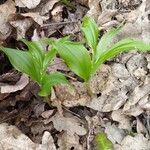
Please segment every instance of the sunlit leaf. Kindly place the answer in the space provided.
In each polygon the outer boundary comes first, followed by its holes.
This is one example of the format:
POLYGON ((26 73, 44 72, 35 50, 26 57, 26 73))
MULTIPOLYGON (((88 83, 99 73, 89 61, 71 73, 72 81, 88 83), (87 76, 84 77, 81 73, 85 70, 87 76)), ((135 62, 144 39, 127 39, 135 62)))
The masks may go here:
POLYGON ((53 45, 54 47, 62 58, 72 71, 78 75, 80 77, 86 81, 89 80, 91 73, 91 71, 92 65, 90 56, 87 50, 82 44, 62 39, 60 39, 53 43, 53 45))
POLYGON ((20 40, 25 43, 28 47, 29 52, 32 54, 32 57, 35 61, 37 63, 41 66, 38 67, 42 68, 42 65, 45 55, 44 47, 41 41, 28 41, 24 39, 20 40))
POLYGON ((97 61, 93 66, 94 66, 92 72, 93 73, 95 73, 99 66, 107 60, 112 58, 123 52, 133 50, 148 51, 150 51, 150 44, 146 44, 146 43, 140 40, 129 38, 128 39, 124 39, 115 44, 109 49, 103 53, 101 55, 97 61))
POLYGON ((47 70, 46 69, 51 61, 52 61, 56 54, 57 53, 55 49, 52 48, 52 49, 47 52, 47 54, 45 54, 45 57, 43 63, 43 70, 47 70))
POLYGON ((56 85, 57 84, 69 84, 69 82, 62 73, 61 73, 55 72, 57 73, 45 74, 45 76, 43 76, 41 90, 39 93, 40 96, 46 96, 50 95, 52 86, 56 85))
POLYGON ((97 150, 114 150, 114 148, 112 142, 108 139, 106 134, 104 133, 100 133, 96 135, 96 138, 97 150))
POLYGON ((94 61, 96 61, 100 58, 103 53, 105 53, 105 51, 107 51, 111 43, 112 42, 114 37, 119 33, 121 28, 115 28, 117 29, 113 28, 111 29, 103 35, 98 44, 96 48, 96 52, 94 57, 94 61))
POLYGON ((34 64, 32 56, 29 52, 25 51, 18 50, 10 48, 7 48, 1 47, 0 50, 2 50, 8 57, 10 61, 14 68, 15 68, 19 71, 24 73, 28 75, 34 80, 38 82, 40 81, 39 73, 38 73, 35 65, 34 64))
POLYGON ((94 53, 96 52, 96 48, 99 34, 99 30, 97 25, 93 19, 87 16, 86 15, 83 19, 81 27, 81 31, 82 30, 84 34, 88 44, 92 49, 94 52, 94 53))

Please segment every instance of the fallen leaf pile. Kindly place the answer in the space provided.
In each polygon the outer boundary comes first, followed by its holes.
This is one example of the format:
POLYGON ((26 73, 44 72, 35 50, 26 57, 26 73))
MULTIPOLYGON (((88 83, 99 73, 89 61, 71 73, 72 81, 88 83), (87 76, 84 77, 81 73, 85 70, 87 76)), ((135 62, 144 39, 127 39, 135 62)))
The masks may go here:
MULTIPOLYGON (((0 53, 0 63, 1 67, 0 72, 0 149, 27 150, 25 149, 36 150, 96 150, 95 136, 101 132, 105 132, 113 144, 115 150, 150 150, 150 71, 150 54, 146 53, 140 53, 133 51, 129 53, 124 53, 116 58, 105 63, 101 67, 93 77, 90 84, 92 91, 96 96, 92 98, 89 97, 83 83, 71 72, 60 58, 56 57, 49 67, 48 72, 62 71, 71 82, 74 88, 62 85, 55 86, 55 90, 52 91, 50 105, 45 102, 46 100, 38 96, 39 87, 25 75, 19 73, 13 69, 4 55, 0 53)), ((0 6, 0 44, 10 47, 24 49, 24 45, 18 40, 24 38, 31 40, 37 40, 43 37, 59 37, 71 35, 74 40, 83 40, 80 31, 80 22, 85 14, 95 19, 100 29, 105 32, 110 28, 124 23, 122 30, 114 40, 115 41, 119 40, 125 37, 129 37, 140 38, 147 42, 150 42, 150 19, 149 15, 150 5, 150 0, 76 0, 72 1, 67 4, 60 0, 9 0, 1 2, 0 6)))

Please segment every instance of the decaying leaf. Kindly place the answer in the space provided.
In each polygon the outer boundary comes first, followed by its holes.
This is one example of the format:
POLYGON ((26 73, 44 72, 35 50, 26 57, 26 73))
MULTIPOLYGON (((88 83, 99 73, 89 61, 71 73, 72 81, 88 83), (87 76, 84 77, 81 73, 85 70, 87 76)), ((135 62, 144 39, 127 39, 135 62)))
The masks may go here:
POLYGON ((11 93, 21 90, 29 83, 29 79, 26 75, 22 75, 19 81, 14 85, 8 85, 0 86, 1 89, 1 93, 11 93))
POLYGON ((49 132, 45 131, 42 138, 42 144, 37 144, 33 142, 16 127, 14 126, 9 126, 8 124, 2 123, 4 124, 0 124, 0 149, 4 149, 6 150, 10 149, 17 150, 19 149, 24 150, 30 149, 31 150, 42 150, 46 149, 51 150, 56 150, 53 139, 49 132))
POLYGON ((18 40, 21 39, 25 38, 26 32, 31 26, 33 22, 34 21, 30 18, 26 18, 22 20, 10 21, 10 23, 15 29, 16 27, 17 33, 17 38, 18 40))
POLYGON ((67 134, 72 135, 74 135, 76 133, 78 135, 84 135, 88 132, 86 130, 78 119, 73 116, 71 117, 64 117, 57 113, 50 119, 52 121, 55 129, 61 132, 62 130, 67 131, 67 134))
POLYGON ((125 132, 121 129, 120 129, 116 127, 118 126, 112 125, 108 123, 107 125, 106 123, 105 132, 107 135, 107 136, 109 139, 113 144, 118 143, 120 144, 123 139, 125 136, 125 132))
POLYGON ((90 9, 87 13, 87 15, 93 17, 91 18, 95 19, 96 22, 101 12, 100 1, 101 0, 88 0, 88 5, 90 9))
POLYGON ((141 134, 137 134, 137 135, 133 137, 129 135, 125 137, 122 141, 120 145, 118 144, 115 145, 115 150, 149 150, 150 146, 150 141, 149 141, 141 134))
POLYGON ((12 28, 8 23, 10 15, 15 13, 16 12, 15 3, 11 0, 7 0, 4 4, 0 5, 0 17, 1 15, 0 20, 0 38, 1 40, 5 40, 10 34, 12 30, 12 28))
POLYGON ((31 17, 34 21, 40 25, 43 25, 43 22, 47 20, 49 17, 47 16, 42 16, 38 13, 40 12, 37 12, 33 13, 27 13, 21 14, 22 16, 27 17, 31 17))
POLYGON ((75 150, 84 150, 80 143, 79 142, 79 137, 76 135, 70 135, 66 133, 68 132, 64 132, 64 133, 59 135, 58 138, 58 143, 59 149, 57 150, 69 150, 73 148, 75 150))
POLYGON ((41 1, 42 0, 15 0, 16 6, 21 7, 26 7, 30 9, 32 9, 36 7, 41 1))
POLYGON ((53 7, 58 1, 59 3, 59 0, 49 0, 43 7, 41 11, 41 15, 44 15, 48 13, 53 7))
POLYGON ((130 129, 131 128, 130 117, 124 114, 123 113, 121 109, 119 109, 117 110, 112 112, 111 116, 113 120, 119 122, 119 128, 124 129, 130 129))

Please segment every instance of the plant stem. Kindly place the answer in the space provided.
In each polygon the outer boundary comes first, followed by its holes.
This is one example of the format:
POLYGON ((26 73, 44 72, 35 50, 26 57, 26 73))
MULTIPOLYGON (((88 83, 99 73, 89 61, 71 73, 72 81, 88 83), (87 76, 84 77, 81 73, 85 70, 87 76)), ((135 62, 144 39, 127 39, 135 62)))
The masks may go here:
POLYGON ((93 92, 92 92, 90 84, 90 80, 86 82, 85 83, 86 89, 88 94, 92 99, 93 96, 93 92))

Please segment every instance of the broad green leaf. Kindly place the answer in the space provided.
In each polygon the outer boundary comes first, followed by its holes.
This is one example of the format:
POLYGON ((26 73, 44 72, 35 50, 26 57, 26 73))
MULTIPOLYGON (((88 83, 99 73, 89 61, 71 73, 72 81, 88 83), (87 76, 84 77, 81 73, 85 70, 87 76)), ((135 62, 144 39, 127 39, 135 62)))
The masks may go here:
POLYGON ((29 51, 32 55, 32 57, 35 61, 35 63, 39 63, 36 65, 39 65, 40 70, 41 69, 43 65, 42 64, 45 56, 45 52, 44 47, 41 41, 28 41, 24 39, 20 40, 25 43, 28 47, 29 51))
POLYGON ((97 25, 93 19, 87 16, 86 15, 83 19, 81 27, 81 29, 83 32, 87 41, 88 45, 92 48, 94 54, 96 52, 96 48, 99 34, 99 30, 97 25))
POLYGON ((43 63, 43 70, 46 70, 49 64, 55 56, 56 54, 56 50, 52 48, 52 49, 48 51, 45 55, 45 57, 43 63))
POLYGON ((106 134, 104 133, 100 133, 96 135, 96 138, 97 150, 114 150, 114 148, 112 142, 108 139, 106 134))
POLYGON ((56 49, 59 54, 63 59, 65 62, 70 68, 73 72, 86 81, 90 80, 88 79, 90 78, 92 65, 90 56, 87 50, 82 44, 74 42, 68 41, 69 40, 65 41, 64 39, 59 39, 53 43, 53 47, 56 49))
POLYGON ((39 74, 36 69, 36 65, 35 67, 32 57, 32 55, 28 52, 23 51, 10 48, 8 48, 0 47, 0 50, 4 52, 8 57, 10 61, 14 68, 18 69, 17 70, 22 72, 28 75, 34 80, 38 82, 40 82, 40 79, 39 74))
POLYGON ((140 40, 128 38, 129 39, 124 39, 113 45, 111 48, 104 52, 94 65, 92 72, 93 73, 95 73, 99 66, 107 60, 112 58, 116 56, 122 52, 133 50, 146 51, 150 51, 150 44, 146 44, 146 43, 140 40))
POLYGON ((115 36, 119 33, 121 28, 115 28, 117 29, 113 28, 111 29, 103 35, 99 42, 97 46, 96 51, 94 58, 94 61, 97 61, 101 56, 101 54, 102 56, 104 52, 108 50, 108 47, 112 41, 115 36))
POLYGON ((62 73, 55 72, 57 73, 45 74, 45 75, 42 80, 41 92, 40 90, 39 95, 42 96, 48 96, 51 92, 52 85, 53 86, 57 84, 69 84, 69 82, 62 73))

